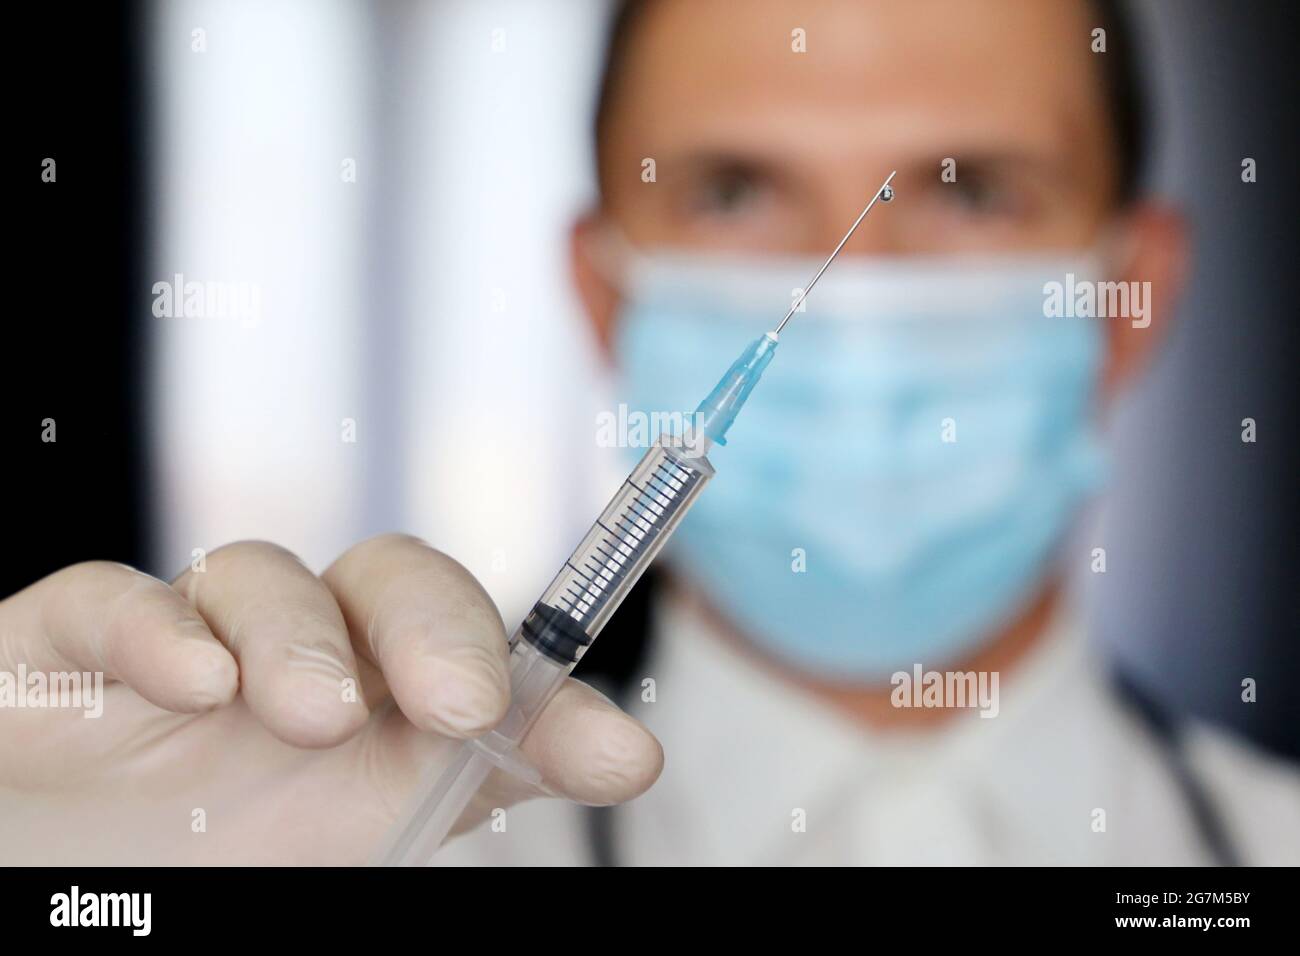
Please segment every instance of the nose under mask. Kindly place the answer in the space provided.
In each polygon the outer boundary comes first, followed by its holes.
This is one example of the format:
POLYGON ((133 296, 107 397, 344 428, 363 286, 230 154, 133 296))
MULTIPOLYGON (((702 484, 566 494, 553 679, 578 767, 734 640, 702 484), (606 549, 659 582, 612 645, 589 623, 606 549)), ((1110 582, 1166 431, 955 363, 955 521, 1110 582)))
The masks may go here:
MULTIPOLYGON (((1044 284, 1100 273, 1092 256, 987 260, 839 260, 781 335, 781 350, 715 459, 719 477, 687 517, 669 547, 675 569, 697 585, 747 638, 797 669, 836 680, 880 681, 897 669, 957 663, 1024 606, 1042 584, 1051 556, 1079 505, 1102 479, 1102 457, 1090 424, 1103 343, 1096 319, 1044 316, 1044 284)), ((745 341, 765 332, 790 305, 819 262, 707 261, 655 255, 639 257, 624 279, 625 304, 616 339, 625 402, 643 413, 690 411, 745 341)))

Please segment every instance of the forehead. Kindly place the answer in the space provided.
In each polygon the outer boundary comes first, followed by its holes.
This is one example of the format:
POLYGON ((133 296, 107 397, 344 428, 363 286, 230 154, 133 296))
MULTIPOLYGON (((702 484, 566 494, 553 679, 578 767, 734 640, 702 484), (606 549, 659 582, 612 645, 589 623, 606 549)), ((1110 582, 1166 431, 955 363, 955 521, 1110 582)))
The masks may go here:
POLYGON ((1065 154, 1083 144, 1095 148, 1107 135, 1097 56, 1090 49, 1093 22, 1084 0, 960 0, 829 0, 795 3, 784 0, 654 0, 636 24, 612 99, 609 150, 631 149, 641 156, 714 146, 790 155, 831 151, 898 164, 913 158, 951 155, 960 150, 1065 154), (807 52, 791 50, 800 29, 807 52))

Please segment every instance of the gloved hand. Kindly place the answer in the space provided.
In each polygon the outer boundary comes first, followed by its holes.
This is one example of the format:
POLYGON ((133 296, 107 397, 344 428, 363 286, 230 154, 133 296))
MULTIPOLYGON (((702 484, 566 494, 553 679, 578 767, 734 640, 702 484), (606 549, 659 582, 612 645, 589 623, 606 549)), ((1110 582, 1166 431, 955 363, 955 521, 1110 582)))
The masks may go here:
MULTIPOLYGON (((269 543, 239 542, 210 553, 203 572, 187 571, 170 585, 121 565, 99 562, 66 567, 0 603, 0 672, 104 672, 103 716, 88 720, 78 708, 0 708, 0 862, 8 864, 354 864, 368 861, 419 781, 463 738, 483 733, 501 719, 508 705, 506 636, 500 616, 484 590, 461 565, 414 538, 387 534, 351 548, 319 578, 290 553, 269 543)), ((656 779, 663 763, 660 745, 646 729, 588 686, 571 679, 550 702, 522 747, 554 794, 588 804, 617 803, 639 795, 656 779)), ((457 827, 458 831, 537 791, 495 770, 457 827)))

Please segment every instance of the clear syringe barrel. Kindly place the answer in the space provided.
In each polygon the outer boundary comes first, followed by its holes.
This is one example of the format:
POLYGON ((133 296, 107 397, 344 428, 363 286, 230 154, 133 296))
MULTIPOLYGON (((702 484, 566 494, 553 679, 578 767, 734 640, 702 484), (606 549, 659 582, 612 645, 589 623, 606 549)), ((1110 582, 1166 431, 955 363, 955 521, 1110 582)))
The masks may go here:
POLYGON ((494 732, 515 743, 522 738, 563 677, 571 671, 670 536, 715 471, 699 446, 666 435, 650 448, 627 478, 511 638, 512 708, 506 719, 494 732))
POLYGON ((672 444, 673 439, 663 439, 650 448, 625 481, 541 597, 530 616, 520 628, 520 636, 542 646, 564 659, 576 662, 665 543, 715 470, 704 456, 688 457, 686 446, 672 444), (563 632, 548 635, 540 624, 557 618, 563 616, 563 632), (571 634, 575 643, 571 645, 566 637, 571 634))

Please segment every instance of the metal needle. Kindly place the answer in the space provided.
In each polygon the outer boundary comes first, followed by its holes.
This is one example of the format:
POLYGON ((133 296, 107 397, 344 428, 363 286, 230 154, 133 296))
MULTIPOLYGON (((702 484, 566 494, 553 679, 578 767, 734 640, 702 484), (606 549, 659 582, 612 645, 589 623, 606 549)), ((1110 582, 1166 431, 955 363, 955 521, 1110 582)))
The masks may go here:
POLYGON ((888 187, 896 174, 896 170, 891 172, 887 178, 857 218, 831 254, 804 289, 775 330, 770 334, 778 336, 792 316, 798 309, 822 275, 837 256, 871 209, 888 187))

